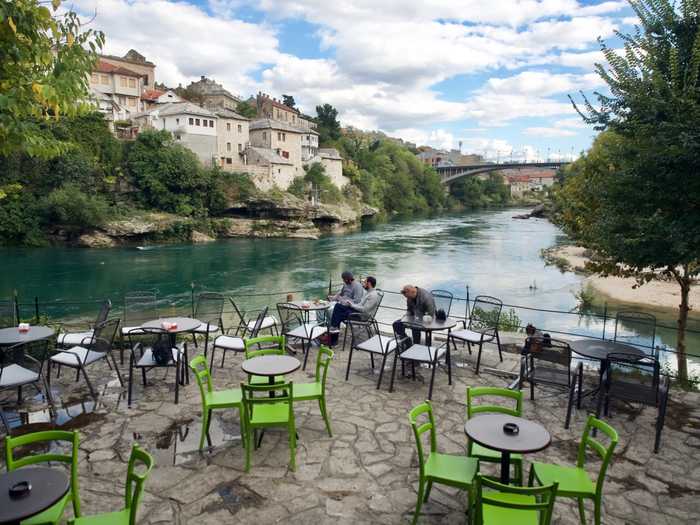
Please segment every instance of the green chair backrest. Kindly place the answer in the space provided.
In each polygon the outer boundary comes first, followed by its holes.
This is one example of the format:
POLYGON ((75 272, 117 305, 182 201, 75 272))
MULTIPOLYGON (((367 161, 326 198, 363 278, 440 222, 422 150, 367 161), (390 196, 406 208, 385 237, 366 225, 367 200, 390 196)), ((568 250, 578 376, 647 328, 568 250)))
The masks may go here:
POLYGON ((319 348, 316 364, 315 377, 316 382, 322 384, 322 392, 325 392, 325 388, 328 369, 331 361, 334 357, 334 352, 326 346, 321 345, 319 348))
POLYGON ((435 422, 432 407, 430 401, 425 401, 412 409, 409 413, 409 421, 413 430, 416 443, 420 471, 422 476, 424 472, 425 460, 421 435, 430 431, 430 452, 436 451, 437 447, 436 439, 435 422), (424 414, 427 414, 427 420, 419 425, 418 418, 424 414))
POLYGON ((206 358, 202 355, 198 355, 190 361, 189 366, 193 372, 198 385, 203 403, 207 392, 212 392, 213 390, 210 373, 206 362, 206 358))
POLYGON ((277 336, 269 335, 246 339, 244 339, 245 351, 245 358, 248 359, 255 357, 266 355, 284 355, 286 351, 286 339, 284 335, 277 336), (259 346, 264 346, 265 348, 260 349, 259 346))
POLYGON ((26 466, 51 462, 62 462, 70 465, 71 488, 74 505, 74 511, 76 515, 80 515, 80 506, 78 492, 78 465, 79 433, 72 431, 51 430, 39 432, 30 433, 15 437, 6 436, 5 441, 6 463, 8 472, 26 466), (71 454, 64 454, 50 451, 43 453, 23 456, 17 460, 14 456, 14 450, 23 446, 57 441, 71 443, 71 454))
POLYGON ((606 472, 612 458, 612 455, 619 440, 617 431, 608 424, 592 415, 589 415, 578 449, 577 463, 577 467, 584 468, 586 456, 586 451, 588 447, 592 448, 601 460, 601 464, 596 483, 596 493, 601 496, 606 472), (594 428, 600 431, 608 437, 609 441, 607 447, 598 440, 592 437, 591 433, 594 428))
POLYGON ((523 396, 521 391, 495 387, 467 387, 467 419, 471 419, 475 414, 482 413, 499 413, 519 417, 522 415, 522 404, 523 396), (504 398, 506 401, 515 400, 515 407, 513 408, 501 405, 485 404, 474 404, 473 401, 477 398, 487 396, 504 398))
POLYGON ((149 476, 154 464, 154 460, 152 456, 137 445, 139 444, 133 444, 128 465, 125 492, 125 508, 129 509, 129 525, 135 525, 138 509, 143 492, 145 482, 149 476), (142 464, 145 469, 140 472, 136 472, 137 463, 142 464))
POLYGON ((511 485, 505 485, 478 474, 476 478, 476 524, 483 525, 483 505, 523 511, 537 512, 539 516, 538 523, 542 525, 549 525, 551 521, 554 502, 558 486, 558 482, 550 485, 533 487, 522 487, 511 485), (534 496, 534 501, 523 501, 499 499, 498 493, 506 493, 527 496, 534 496), (484 491, 484 487, 497 491, 484 491))
POLYGON ((244 426, 250 428, 253 413, 257 405, 284 403, 288 404, 290 421, 294 419, 293 404, 293 381, 283 383, 278 383, 271 385, 254 385, 241 383, 244 426), (271 391, 275 396, 270 398, 271 391))

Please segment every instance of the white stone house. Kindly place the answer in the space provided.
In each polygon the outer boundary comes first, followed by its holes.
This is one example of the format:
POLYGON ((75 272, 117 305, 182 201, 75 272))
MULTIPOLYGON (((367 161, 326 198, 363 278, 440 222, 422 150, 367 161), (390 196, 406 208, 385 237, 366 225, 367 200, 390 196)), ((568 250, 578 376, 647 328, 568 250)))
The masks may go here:
POLYGON ((218 117, 216 132, 217 130, 217 141, 218 161, 221 168, 227 171, 239 171, 247 165, 246 149, 249 145, 249 130, 250 120, 230 110, 222 108, 218 108, 213 111, 218 117))
POLYGON ((257 188, 264 191, 277 187, 285 191, 297 175, 293 165, 290 160, 279 155, 274 151, 269 148, 250 146, 246 150, 246 156, 248 163, 245 170, 250 176, 257 188))
POLYGON ((336 187, 341 188, 349 182, 348 178, 343 175, 342 166, 342 158, 337 150, 333 148, 320 148, 315 156, 309 159, 305 163, 306 167, 318 162, 325 168, 325 175, 329 177, 331 181, 336 187))
POLYGON ((304 135, 304 131, 288 124, 270 119, 258 119, 250 123, 249 133, 251 146, 258 148, 266 148, 271 150, 279 156, 287 160, 292 164, 294 171, 294 176, 300 176, 304 175, 302 163, 302 135, 304 135))

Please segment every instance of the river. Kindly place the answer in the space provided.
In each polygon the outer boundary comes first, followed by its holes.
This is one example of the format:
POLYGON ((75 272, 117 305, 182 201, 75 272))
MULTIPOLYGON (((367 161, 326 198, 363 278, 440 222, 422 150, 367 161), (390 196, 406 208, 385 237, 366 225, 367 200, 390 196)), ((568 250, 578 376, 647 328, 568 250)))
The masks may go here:
MULTIPOLYGON (((405 283, 414 283, 424 288, 449 290, 459 297, 465 297, 467 284, 471 299, 477 294, 492 295, 511 305, 523 325, 529 323, 548 330, 601 336, 604 322, 595 317, 529 310, 523 307, 569 312, 577 307, 574 294, 581 288, 582 277, 544 264, 539 250, 567 240, 559 229, 544 219, 514 220, 512 216, 527 210, 508 209, 504 210, 485 210, 411 219, 397 219, 387 223, 366 226, 354 233, 311 240, 277 239, 234 239, 203 244, 163 245, 145 248, 81 249, 59 247, 43 248, 4 248, 0 254, 0 295, 6 297, 17 290, 27 316, 32 315, 34 298, 38 296, 41 311, 55 317, 86 315, 96 310, 95 301, 109 297, 119 307, 124 293, 130 290, 157 290, 163 312, 167 313, 189 304, 192 284, 195 291, 214 290, 235 296, 250 309, 267 302, 272 306, 284 297, 262 298, 241 297, 245 294, 315 288, 306 296, 320 296, 326 291, 330 277, 338 283, 341 270, 349 269, 360 275, 375 275, 380 288, 396 291, 405 283)), ((656 343, 673 347, 676 335, 672 329, 660 329, 656 343)), ((659 322, 672 327, 675 321, 671 312, 658 314, 659 322)), ((401 296, 387 294, 383 304, 401 307, 401 296)), ((689 340, 690 353, 697 353, 700 336, 691 333, 689 340)), ((453 313, 464 315, 464 301, 454 303, 453 313)), ((384 321, 399 316, 397 311, 383 310, 384 321)), ((614 321, 605 322, 606 336, 612 336, 614 321)), ((700 330, 700 322, 693 320, 690 327, 700 330)))

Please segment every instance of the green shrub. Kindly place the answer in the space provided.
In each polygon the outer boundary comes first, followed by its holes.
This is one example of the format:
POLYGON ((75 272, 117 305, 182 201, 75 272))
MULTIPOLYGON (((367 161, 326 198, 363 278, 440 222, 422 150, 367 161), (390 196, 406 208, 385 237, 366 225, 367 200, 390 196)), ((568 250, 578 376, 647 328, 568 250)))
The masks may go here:
POLYGON ((57 224, 73 232, 100 226, 109 218, 109 206, 102 196, 88 194, 82 191, 78 185, 73 183, 69 183, 50 193, 40 204, 41 212, 46 223, 51 224, 57 224))

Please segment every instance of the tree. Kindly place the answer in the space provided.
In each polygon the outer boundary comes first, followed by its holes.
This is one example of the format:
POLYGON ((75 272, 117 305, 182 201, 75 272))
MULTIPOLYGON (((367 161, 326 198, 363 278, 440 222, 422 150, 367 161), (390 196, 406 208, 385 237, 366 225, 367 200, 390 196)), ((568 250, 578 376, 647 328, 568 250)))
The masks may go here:
POLYGON ((321 106, 316 106, 317 120, 318 124, 319 140, 320 144, 325 145, 330 141, 334 141, 339 139, 341 135, 341 130, 340 123, 337 118, 339 112, 331 105, 326 103, 321 106))
POLYGON ((290 108, 295 108, 295 101, 293 96, 284 94, 282 95, 283 103, 283 104, 290 108))
POLYGON ((685 333, 690 306, 688 302, 689 291, 700 270, 700 110, 700 0, 685 0, 677 7, 668 0, 629 0, 630 5, 639 18, 639 25, 634 34, 618 34, 624 43, 624 54, 620 55, 601 42, 601 47, 609 66, 596 65, 596 71, 609 87, 610 94, 596 93, 597 108, 584 96, 584 109, 575 107, 587 122, 612 133, 600 136, 586 157, 571 168, 574 175, 567 180, 562 191, 564 225, 603 258, 593 268, 604 274, 634 275, 640 285, 654 278, 666 277, 677 281, 681 292, 676 347, 679 380, 687 382, 687 371, 685 333))
MULTIPOLYGON (((88 77, 97 59, 97 53, 104 43, 104 33, 90 29, 85 31, 77 14, 71 11, 61 15, 53 15, 45 3, 37 0, 0 0, 0 156, 22 151, 31 156, 50 158, 66 150, 67 144, 55 137, 45 125, 47 121, 56 121, 63 115, 75 115, 88 110, 89 93, 88 77)), ((55 14, 61 2, 53 0, 51 5, 55 14)))
POLYGON ((242 101, 237 104, 236 112, 242 116, 248 118, 255 118, 257 115, 257 111, 255 107, 247 101, 242 101))

